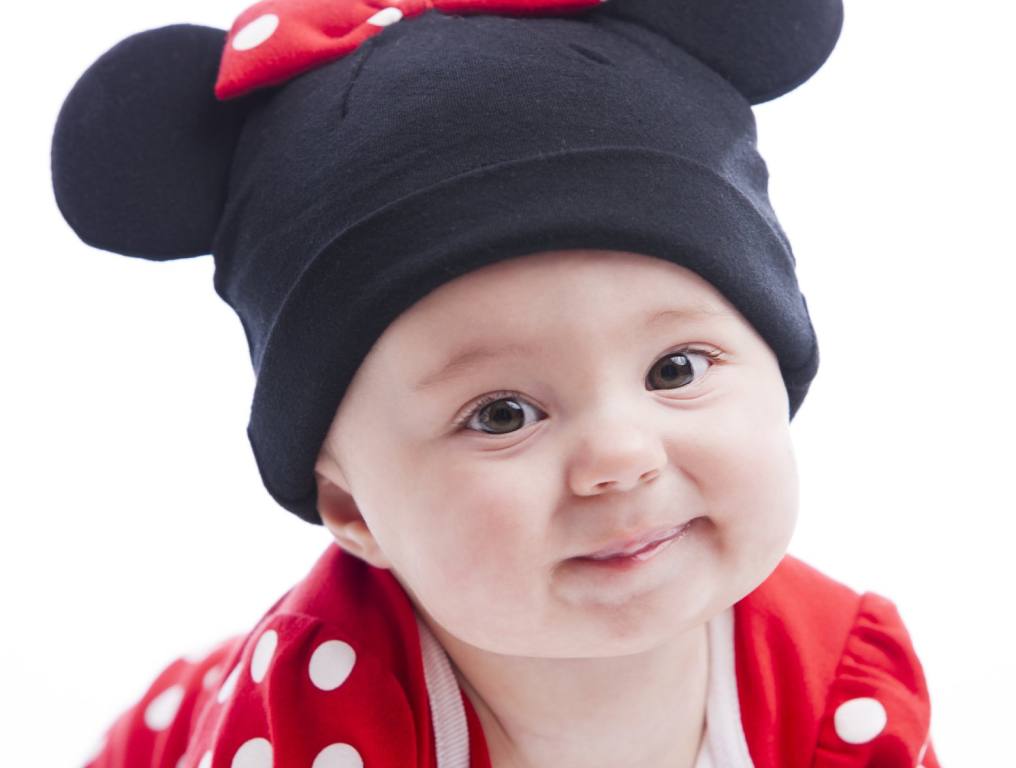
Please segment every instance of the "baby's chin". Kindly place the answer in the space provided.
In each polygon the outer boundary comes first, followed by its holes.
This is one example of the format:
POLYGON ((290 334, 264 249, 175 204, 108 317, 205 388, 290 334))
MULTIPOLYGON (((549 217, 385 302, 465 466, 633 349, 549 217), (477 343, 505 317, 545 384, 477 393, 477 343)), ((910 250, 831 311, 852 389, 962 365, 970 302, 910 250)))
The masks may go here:
POLYGON ((572 627, 555 630, 540 629, 512 635, 504 634, 495 637, 485 632, 473 634, 466 629, 464 638, 456 637, 458 641, 486 654, 516 657, 556 659, 585 659, 622 657, 650 652, 706 626, 709 619, 689 621, 667 621, 657 619, 654 623, 638 627, 599 626, 595 629, 572 627))
MULTIPOLYGON (((714 595, 714 599, 675 611, 673 607, 677 603, 673 591, 659 590, 656 594, 614 605, 603 603, 559 606, 552 617, 533 611, 530 616, 544 615, 544 619, 516 621, 499 616, 493 620, 479 611, 459 616, 435 632, 443 644, 450 642, 482 653, 516 657, 549 658, 609 658, 649 652, 705 626, 715 616, 731 605, 722 594, 714 595)), ((518 615, 526 615, 523 609, 518 615)))

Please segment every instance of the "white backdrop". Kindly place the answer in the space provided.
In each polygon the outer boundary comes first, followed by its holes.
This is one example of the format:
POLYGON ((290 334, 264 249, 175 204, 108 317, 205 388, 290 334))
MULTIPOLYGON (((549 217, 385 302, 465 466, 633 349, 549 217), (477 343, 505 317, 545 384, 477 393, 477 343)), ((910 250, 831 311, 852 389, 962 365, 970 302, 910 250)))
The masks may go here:
MULTIPOLYGON (((896 601, 924 664, 932 694, 934 735, 945 766, 1001 765, 1011 756, 1012 705, 1016 514, 1013 383, 1014 187, 1012 38, 1016 14, 1001 2, 848 2, 843 35, 827 64, 807 84, 756 109, 760 148, 770 167, 772 203, 793 244, 821 350, 821 369, 793 426, 801 476, 801 520, 789 551, 856 589, 877 591, 896 601)), ((254 382, 240 320, 213 292, 210 256, 161 264, 96 250, 80 242, 55 208, 49 172, 50 140, 58 109, 77 77, 104 51, 133 32, 184 21, 227 29, 245 5, 219 0, 53 2, 8 8, 3 59, 7 100, 3 130, 2 385, 2 607, 0 705, 5 766, 77 766, 108 723, 142 693, 159 669, 176 656, 250 627, 282 592, 306 572, 328 541, 327 534, 276 507, 261 484, 244 431, 254 382)))

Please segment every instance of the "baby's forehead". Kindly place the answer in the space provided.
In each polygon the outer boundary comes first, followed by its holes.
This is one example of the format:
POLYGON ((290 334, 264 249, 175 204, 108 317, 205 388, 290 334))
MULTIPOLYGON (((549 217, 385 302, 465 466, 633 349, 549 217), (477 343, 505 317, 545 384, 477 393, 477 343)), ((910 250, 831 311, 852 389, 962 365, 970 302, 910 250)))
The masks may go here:
POLYGON ((392 325, 398 330, 419 324, 421 331, 452 327, 480 331, 492 320, 505 324, 517 323, 537 327, 560 324, 566 318, 629 318, 635 322, 642 316, 668 311, 717 316, 738 315, 737 311, 713 284, 697 273, 670 260, 633 252, 573 249, 562 251, 548 251, 511 258, 461 275, 438 286, 403 312, 392 325))
POLYGON ((553 351, 596 344, 598 355, 615 350, 619 354, 650 337, 716 337, 724 327, 729 334, 754 333, 739 312, 712 284, 694 271, 664 259, 628 251, 577 250, 551 251, 511 258, 458 276, 429 291, 395 318, 379 337, 363 365, 381 375, 411 376, 416 391, 426 390, 429 382, 440 380, 446 370, 497 357, 535 364, 555 356, 553 351))

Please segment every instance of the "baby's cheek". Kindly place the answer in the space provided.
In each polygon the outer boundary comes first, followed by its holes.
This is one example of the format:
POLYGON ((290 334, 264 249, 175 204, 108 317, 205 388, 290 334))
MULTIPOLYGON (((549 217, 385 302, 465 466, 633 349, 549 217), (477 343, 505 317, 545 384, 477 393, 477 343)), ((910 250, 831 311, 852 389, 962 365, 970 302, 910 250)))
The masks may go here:
POLYGON ((445 516, 444 530, 432 543, 426 569, 425 583, 420 583, 420 600, 429 601, 428 609, 434 617, 451 631, 474 643, 496 642, 496 636, 486 637, 515 612, 526 613, 534 602, 539 602, 541 589, 539 564, 545 556, 545 543, 534 534, 530 535, 514 507, 488 502, 481 507, 456 507, 455 522, 445 516))
POLYGON ((725 530, 727 545, 733 567, 741 574, 747 588, 753 588, 768 576, 785 554, 795 528, 798 511, 798 486, 795 464, 775 448, 773 453, 757 457, 755 462, 745 467, 735 481, 737 490, 728 509, 725 530))
POLYGON ((526 571, 525 560, 527 549, 534 557, 538 554, 532 552, 532 545, 519 523, 511 520, 508 513, 503 514, 492 506, 460 527, 455 544, 447 553, 449 557, 457 559, 454 569, 456 576, 485 582, 495 587, 499 585, 507 591, 511 584, 521 580, 526 571))
POLYGON ((506 585, 497 576, 496 566, 477 551, 473 553, 436 561, 425 584, 418 585, 417 596, 436 621, 449 632, 464 642, 480 647, 491 647, 498 642, 498 634, 504 630, 503 613, 510 600, 503 591, 506 585))
POLYGON ((778 422, 750 419, 748 413, 734 412, 728 417, 713 423, 711 429, 704 431, 695 451, 686 453, 685 470, 696 485, 701 498, 702 512, 710 518, 713 536, 707 541, 722 558, 724 569, 753 571, 766 568, 785 549, 796 522, 798 499, 797 470, 788 428, 778 422))
POLYGON ((763 410, 753 414, 748 408, 727 413, 723 421, 715 425, 703 452, 706 466, 703 474, 712 494, 718 497, 725 495, 735 508, 731 511, 755 507, 768 508, 775 504, 780 508, 797 498, 797 472, 789 426, 783 421, 767 416, 763 410))

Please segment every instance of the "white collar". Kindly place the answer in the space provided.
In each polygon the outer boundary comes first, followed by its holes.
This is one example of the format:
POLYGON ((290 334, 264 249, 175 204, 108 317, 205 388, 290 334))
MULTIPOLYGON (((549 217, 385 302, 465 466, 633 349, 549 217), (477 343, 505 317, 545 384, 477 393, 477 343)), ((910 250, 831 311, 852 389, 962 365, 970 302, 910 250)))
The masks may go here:
MULTIPOLYGON (((753 768, 741 720, 735 665, 734 634, 734 612, 732 606, 708 622, 709 664, 706 721, 706 735, 694 768, 753 768)), ((422 658, 432 717, 438 768, 469 768, 469 734, 462 694, 446 652, 417 613, 416 618, 420 638, 422 658)))

